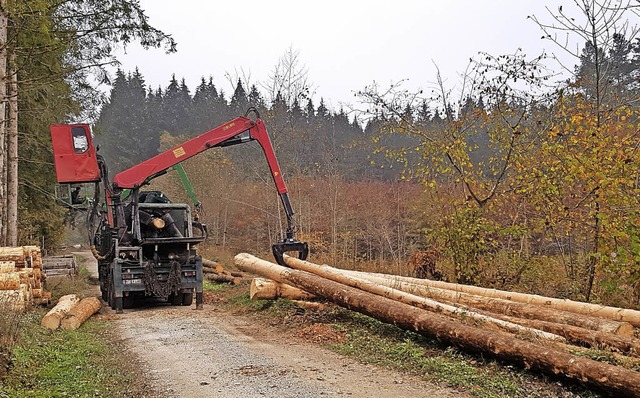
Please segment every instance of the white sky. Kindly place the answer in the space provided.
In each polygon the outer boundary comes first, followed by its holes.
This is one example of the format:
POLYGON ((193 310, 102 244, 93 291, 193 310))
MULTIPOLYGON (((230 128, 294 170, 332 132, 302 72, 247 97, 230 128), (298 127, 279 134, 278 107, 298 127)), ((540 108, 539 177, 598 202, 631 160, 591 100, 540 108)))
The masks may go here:
POLYGON ((224 89, 228 99, 234 88, 225 77, 226 71, 235 76, 236 71, 250 73, 252 83, 264 82, 282 54, 290 47, 299 51, 301 60, 307 67, 310 81, 315 85, 314 105, 318 105, 321 96, 331 108, 338 109, 341 103, 355 103, 353 93, 376 81, 383 87, 403 79, 408 79, 406 87, 412 89, 430 89, 436 79, 435 61, 450 86, 456 85, 470 58, 482 51, 496 55, 514 53, 519 47, 530 57, 538 55, 546 45, 549 52, 559 52, 547 41, 541 40, 542 32, 527 16, 533 14, 544 20, 550 21, 545 5, 556 11, 558 4, 571 2, 556 0, 539 1, 533 0, 398 0, 394 1, 328 0, 314 2, 282 0, 261 1, 161 0, 139 0, 153 26, 173 35, 178 44, 178 53, 167 55, 161 50, 144 50, 132 45, 119 58, 125 71, 131 71, 137 66, 149 85, 154 88, 167 86, 172 73, 185 78, 192 94, 202 76, 212 76, 217 87, 224 89))

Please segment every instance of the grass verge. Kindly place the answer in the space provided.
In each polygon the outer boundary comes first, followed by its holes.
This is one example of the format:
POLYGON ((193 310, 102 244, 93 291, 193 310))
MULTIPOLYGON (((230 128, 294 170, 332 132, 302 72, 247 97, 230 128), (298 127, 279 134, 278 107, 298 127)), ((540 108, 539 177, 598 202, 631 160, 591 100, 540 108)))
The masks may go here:
POLYGON ((77 397, 135 397, 144 396, 145 388, 136 376, 137 372, 131 371, 131 360, 124 360, 124 355, 112 345, 114 340, 108 321, 90 320, 77 330, 72 331, 60 330, 52 332, 40 327, 41 312, 31 312, 24 315, 18 344, 13 349, 11 373, 2 380, 0 387, 0 397, 60 397, 64 396, 77 397))

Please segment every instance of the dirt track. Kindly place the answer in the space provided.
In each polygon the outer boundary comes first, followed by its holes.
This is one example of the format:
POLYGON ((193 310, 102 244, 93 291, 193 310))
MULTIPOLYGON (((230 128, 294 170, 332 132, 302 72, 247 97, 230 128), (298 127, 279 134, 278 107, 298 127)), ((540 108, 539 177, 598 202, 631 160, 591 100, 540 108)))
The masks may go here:
POLYGON ((388 398, 419 397, 465 397, 460 392, 432 385, 417 378, 358 362, 341 356, 312 343, 280 335, 277 329, 243 316, 236 316, 219 311, 209 304, 200 312, 191 307, 158 306, 129 310, 119 316, 109 309, 101 311, 117 325, 118 334, 126 345, 144 364, 143 371, 160 397, 310 397, 331 397, 342 396, 388 398))

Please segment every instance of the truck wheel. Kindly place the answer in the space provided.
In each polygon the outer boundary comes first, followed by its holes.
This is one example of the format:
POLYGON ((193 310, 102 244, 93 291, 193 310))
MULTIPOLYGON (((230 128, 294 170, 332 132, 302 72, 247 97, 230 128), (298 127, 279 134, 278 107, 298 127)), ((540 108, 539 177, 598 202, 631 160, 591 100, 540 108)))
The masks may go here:
POLYGON ((193 292, 188 292, 190 293, 183 293, 182 296, 182 305, 185 306, 189 306, 192 304, 193 300, 193 292))
POLYGON ((182 304, 182 294, 178 293, 178 294, 173 293, 169 296, 168 300, 173 306, 177 306, 182 304))
POLYGON ((132 308, 134 304, 134 296, 130 294, 128 296, 124 296, 123 299, 123 308, 126 309, 132 308))

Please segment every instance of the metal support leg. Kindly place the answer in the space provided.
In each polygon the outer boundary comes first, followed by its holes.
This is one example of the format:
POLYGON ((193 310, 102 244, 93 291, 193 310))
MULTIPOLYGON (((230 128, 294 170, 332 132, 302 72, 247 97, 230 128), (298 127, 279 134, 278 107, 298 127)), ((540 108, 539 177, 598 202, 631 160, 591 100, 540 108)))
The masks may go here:
POLYGON ((123 313, 123 297, 116 297, 115 300, 116 313, 119 314, 123 313))
POLYGON ((202 310, 203 308, 203 293, 201 292, 196 292, 196 309, 198 310, 202 310))

